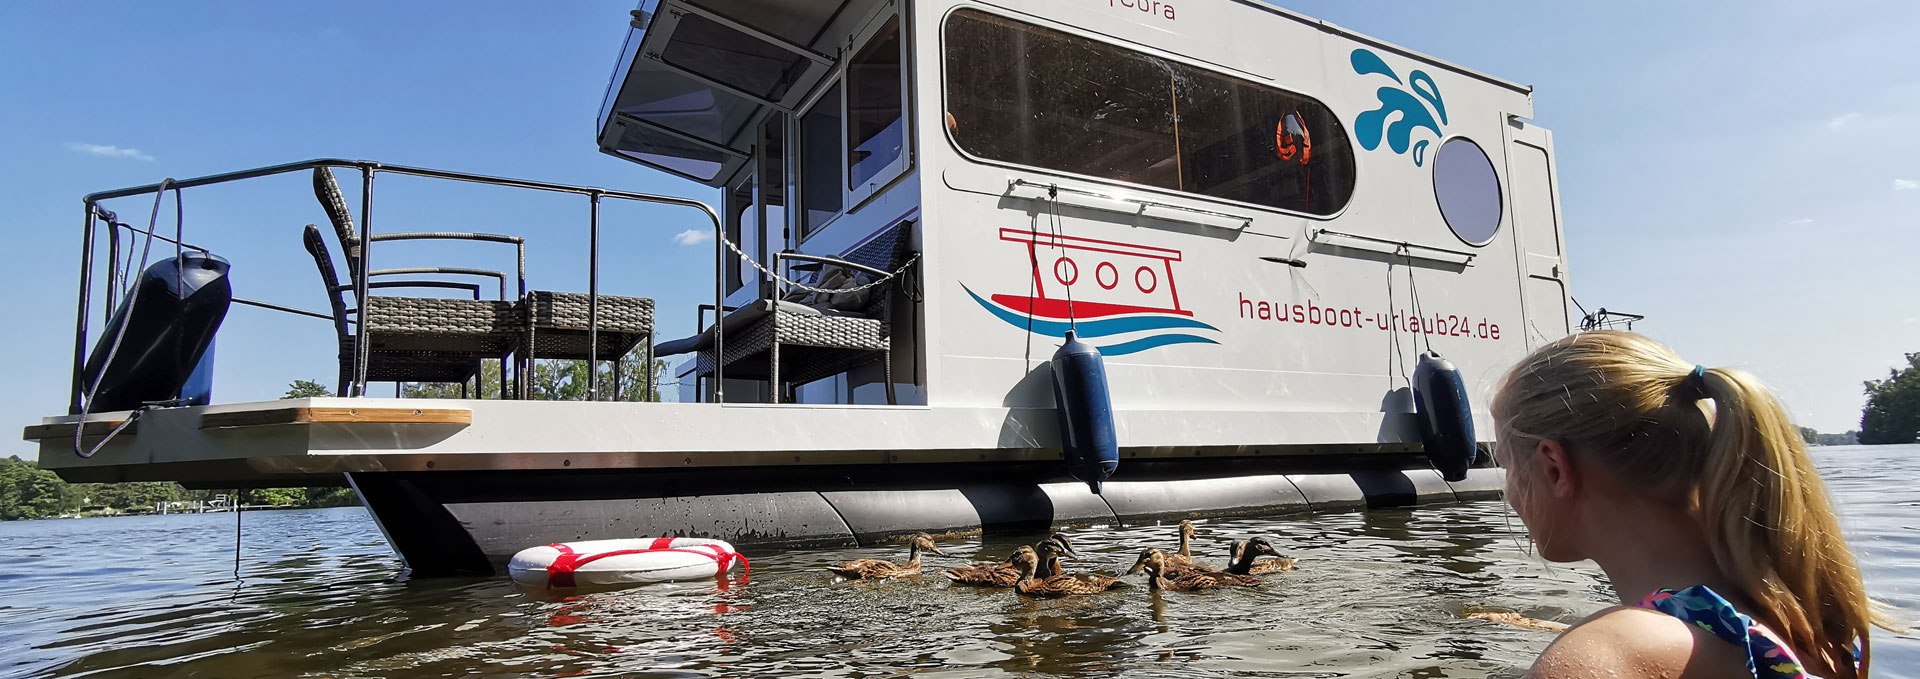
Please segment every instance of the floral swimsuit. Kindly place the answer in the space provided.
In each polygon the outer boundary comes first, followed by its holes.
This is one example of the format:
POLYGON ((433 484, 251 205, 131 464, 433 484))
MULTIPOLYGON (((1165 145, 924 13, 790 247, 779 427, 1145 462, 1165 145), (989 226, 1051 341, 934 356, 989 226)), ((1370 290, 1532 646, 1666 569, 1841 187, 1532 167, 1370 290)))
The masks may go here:
POLYGON ((1662 589, 1649 595, 1640 602, 1641 607, 1657 610, 1699 627, 1728 642, 1745 647, 1748 652, 1747 668, 1756 679, 1817 679, 1804 671, 1796 656, 1771 630, 1736 610, 1730 602, 1704 585, 1678 589, 1662 589))

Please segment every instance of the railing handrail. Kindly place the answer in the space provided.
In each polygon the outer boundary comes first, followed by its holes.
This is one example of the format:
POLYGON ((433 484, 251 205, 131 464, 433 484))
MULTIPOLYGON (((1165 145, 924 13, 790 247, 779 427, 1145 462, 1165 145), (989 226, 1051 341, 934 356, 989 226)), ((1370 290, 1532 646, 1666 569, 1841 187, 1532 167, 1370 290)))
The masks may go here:
MULTIPOLYGON (((689 198, 382 163, 377 161, 318 158, 295 162, 91 193, 83 197, 84 219, 79 288, 76 315, 70 412, 80 413, 88 345, 87 339, 93 278, 96 207, 101 201, 228 183, 326 167, 355 169, 362 172, 362 199, 359 229, 362 242, 354 285, 362 300, 370 292, 366 261, 372 240, 372 187, 374 176, 381 173, 586 196, 592 207, 589 228, 589 355, 597 355, 598 333, 598 260, 600 199, 604 198, 694 208, 707 217, 718 240, 724 229, 721 217, 709 204, 689 198)), ((356 324, 355 383, 364 385, 367 356, 364 324, 356 324)), ((589 399, 597 392, 598 370, 588 370, 589 399)), ((248 301, 255 306, 312 315, 308 312, 248 301)), ((109 262, 110 285, 118 262, 109 262)), ((716 299, 721 298, 719 277, 716 273, 716 299)), ((716 245, 716 262, 721 255, 716 245)))
MULTIPOLYGON (((319 158, 309 160, 204 176, 170 182, 167 189, 185 189, 327 167, 347 168, 422 177, 471 182, 517 188, 606 197, 703 208, 711 212, 711 207, 700 201, 680 197, 615 190, 601 187, 582 186, 383 163, 377 161, 319 158)), ((101 201, 150 194, 161 189, 158 183, 91 193, 82 199, 90 205, 101 201)))

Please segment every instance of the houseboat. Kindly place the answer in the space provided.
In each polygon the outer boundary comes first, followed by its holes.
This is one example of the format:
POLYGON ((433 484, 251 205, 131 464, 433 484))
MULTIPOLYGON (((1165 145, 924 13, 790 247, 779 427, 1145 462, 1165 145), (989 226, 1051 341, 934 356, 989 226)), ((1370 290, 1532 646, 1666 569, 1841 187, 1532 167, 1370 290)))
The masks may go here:
POLYGON ((74 482, 169 480, 204 488, 350 484, 415 575, 488 573, 529 545, 669 534, 789 547, 870 543, 906 533, 989 531, 1447 500, 1498 494, 1498 470, 1482 467, 1448 482, 1429 463, 1414 382, 1423 357, 1450 361, 1480 446, 1492 439, 1486 410, 1494 381, 1522 355, 1572 330, 1551 134, 1532 122, 1531 89, 1255 0, 649 0, 614 21, 632 22, 595 123, 598 151, 720 190, 718 202, 343 159, 318 159, 86 196, 71 411, 27 428, 43 464, 74 482), (376 179, 395 175, 574 196, 592 211, 588 289, 549 292, 520 272, 437 267, 370 269, 369 252, 397 240, 474 240, 523 250, 536 235, 384 231, 374 219, 376 179), (140 224, 156 195, 292 172, 310 175, 331 224, 275 237, 304 243, 320 275, 310 307, 266 303, 222 287, 223 260, 140 224), (194 391, 227 302, 333 321, 340 372, 335 396, 250 403, 211 402, 194 391), (661 253, 601 251, 600 206, 617 200, 679 207, 689 228, 714 228, 712 303, 657 311, 702 319, 691 337, 657 336, 653 300, 600 291, 602 261, 642 262, 661 253), (1067 473, 1050 359, 1069 333, 1099 351, 1118 469, 1094 491, 1067 473), (526 376, 538 360, 608 361, 668 359, 685 387, 677 402, 637 402, 617 391, 634 380, 587 370, 584 400, 534 400, 526 376), (460 398, 375 398, 369 384, 456 383, 460 398), (141 270, 126 266, 140 238, 173 257, 141 270))

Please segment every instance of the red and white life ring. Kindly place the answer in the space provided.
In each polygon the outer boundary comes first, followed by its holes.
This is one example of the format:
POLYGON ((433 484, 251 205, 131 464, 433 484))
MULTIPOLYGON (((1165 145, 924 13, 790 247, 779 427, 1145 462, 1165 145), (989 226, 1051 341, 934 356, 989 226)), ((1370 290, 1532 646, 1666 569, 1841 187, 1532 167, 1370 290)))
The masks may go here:
POLYGON ((619 539, 561 543, 529 548, 514 555, 507 566, 511 580, 524 586, 554 589, 615 586, 629 584, 713 578, 727 573, 736 561, 750 572, 750 563, 727 542, 713 539, 664 537, 655 539, 619 539))

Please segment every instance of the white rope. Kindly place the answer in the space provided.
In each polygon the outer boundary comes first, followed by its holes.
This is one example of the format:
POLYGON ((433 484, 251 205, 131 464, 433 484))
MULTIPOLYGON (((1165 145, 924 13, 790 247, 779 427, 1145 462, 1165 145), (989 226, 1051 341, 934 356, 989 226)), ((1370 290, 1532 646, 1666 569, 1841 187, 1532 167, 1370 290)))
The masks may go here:
POLYGON ((769 269, 742 251, 732 241, 721 237, 721 242, 741 259, 763 275, 769 278, 799 289, 820 294, 842 294, 863 291, 884 284, 905 273, 920 258, 920 253, 914 253, 907 262, 894 271, 873 281, 855 287, 842 289, 829 289, 811 286, 787 278, 769 269))

